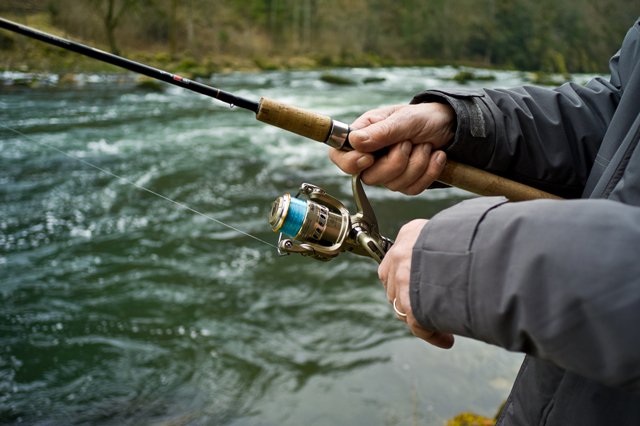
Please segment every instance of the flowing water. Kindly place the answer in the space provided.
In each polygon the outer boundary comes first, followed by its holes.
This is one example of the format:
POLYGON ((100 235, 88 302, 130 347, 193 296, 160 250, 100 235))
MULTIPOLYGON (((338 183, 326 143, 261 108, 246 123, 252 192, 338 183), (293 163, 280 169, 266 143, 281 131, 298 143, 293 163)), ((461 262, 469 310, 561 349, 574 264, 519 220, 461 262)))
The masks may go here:
MULTIPOLYGON (((442 424, 445 419, 466 410, 492 415, 507 394, 521 357, 484 344, 460 338, 450 352, 433 348, 411 337, 385 300, 373 260, 345 254, 328 263, 295 256, 279 257, 273 247, 222 225, 219 220, 271 244, 277 242, 266 221, 272 201, 284 192, 295 191, 302 181, 320 185, 341 200, 351 201, 350 180, 326 159, 326 147, 256 121, 252 113, 167 85, 158 91, 140 90, 131 77, 82 75, 70 86, 43 83, 34 89, 6 83, 25 76, 5 72, 0 99, 0 389, 0 421, 11 424, 114 424, 335 425, 442 424), (211 220, 143 190, 140 185, 216 219, 211 220)), ((211 84, 253 99, 264 96, 327 114, 348 123, 373 106, 408 101, 413 94, 429 86, 455 86, 448 78, 457 71, 448 67, 335 71, 361 83, 351 86, 332 86, 320 81, 320 72, 264 72, 214 76, 211 84), (376 83, 363 84, 365 77, 380 77, 376 83)), ((415 217, 428 217, 470 195, 455 189, 437 190, 411 198, 379 188, 366 188, 384 233, 392 238, 403 223, 415 217)), ((493 86, 521 84, 519 73, 499 72, 493 86)))

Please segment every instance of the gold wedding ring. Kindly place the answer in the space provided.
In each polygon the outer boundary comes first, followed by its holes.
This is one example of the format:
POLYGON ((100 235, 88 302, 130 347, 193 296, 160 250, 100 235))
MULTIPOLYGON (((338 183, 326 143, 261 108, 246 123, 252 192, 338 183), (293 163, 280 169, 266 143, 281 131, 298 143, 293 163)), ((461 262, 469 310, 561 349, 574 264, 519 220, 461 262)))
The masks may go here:
POLYGON ((395 312, 398 316, 402 318, 406 318, 407 316, 407 314, 402 312, 397 308, 396 304, 397 298, 394 298, 393 303, 393 308, 395 312))

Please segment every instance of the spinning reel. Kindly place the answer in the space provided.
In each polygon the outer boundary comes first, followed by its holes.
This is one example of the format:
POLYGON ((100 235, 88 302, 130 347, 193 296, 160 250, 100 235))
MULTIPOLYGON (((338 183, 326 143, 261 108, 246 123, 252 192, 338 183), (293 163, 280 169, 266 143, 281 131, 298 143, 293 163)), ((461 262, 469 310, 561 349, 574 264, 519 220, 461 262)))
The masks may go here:
POLYGON ((274 232, 280 232, 278 243, 279 254, 297 253, 320 260, 327 261, 335 257, 342 252, 349 251, 362 256, 368 256, 380 263, 393 242, 379 233, 377 220, 363 188, 359 175, 353 175, 352 180, 352 190, 358 213, 351 215, 343 203, 328 194, 320 187, 303 182, 294 198, 288 192, 274 201, 270 215, 269 222, 274 232))

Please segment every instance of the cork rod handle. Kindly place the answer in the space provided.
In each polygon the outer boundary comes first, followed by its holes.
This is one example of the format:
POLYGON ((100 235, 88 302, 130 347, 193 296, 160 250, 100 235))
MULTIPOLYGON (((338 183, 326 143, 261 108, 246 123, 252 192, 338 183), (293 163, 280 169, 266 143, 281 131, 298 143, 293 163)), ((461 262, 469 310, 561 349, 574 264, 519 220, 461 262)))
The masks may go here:
POLYGON ((522 201, 538 199, 562 199, 555 195, 532 187, 485 171, 477 168, 456 162, 452 160, 447 160, 445 167, 438 180, 439 182, 472 192, 479 195, 490 196, 504 196, 511 201, 522 201))
POLYGON ((260 99, 259 108, 256 117, 259 121, 284 129, 316 141, 325 142, 328 138, 332 128, 332 124, 333 120, 328 116, 319 114, 285 104, 264 97, 260 99))

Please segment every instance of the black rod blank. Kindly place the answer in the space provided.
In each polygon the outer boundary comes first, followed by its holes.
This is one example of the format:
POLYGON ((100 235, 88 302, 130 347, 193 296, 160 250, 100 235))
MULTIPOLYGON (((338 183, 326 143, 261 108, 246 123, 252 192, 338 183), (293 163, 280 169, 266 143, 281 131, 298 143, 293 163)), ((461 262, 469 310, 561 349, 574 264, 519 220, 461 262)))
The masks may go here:
POLYGON ((0 27, 7 30, 86 56, 137 73, 211 97, 226 103, 258 113, 259 109, 259 103, 246 99, 207 85, 137 62, 88 46, 52 35, 5 19, 0 17, 0 27))

